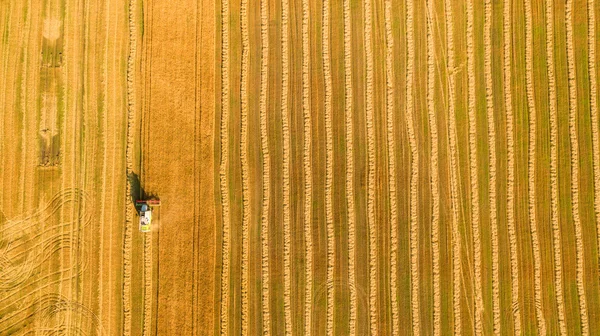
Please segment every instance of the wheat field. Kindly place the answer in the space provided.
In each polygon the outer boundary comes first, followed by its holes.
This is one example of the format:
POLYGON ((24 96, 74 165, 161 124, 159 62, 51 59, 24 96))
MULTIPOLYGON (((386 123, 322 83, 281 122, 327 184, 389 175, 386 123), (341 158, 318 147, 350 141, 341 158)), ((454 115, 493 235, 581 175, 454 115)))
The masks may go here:
POLYGON ((180 0, 21 0, 0 2, 0 335, 527 335, 600 335, 600 125, 597 54, 600 43, 600 3, 595 0, 180 0), (139 232, 135 200, 149 196, 161 199, 149 233, 139 232))

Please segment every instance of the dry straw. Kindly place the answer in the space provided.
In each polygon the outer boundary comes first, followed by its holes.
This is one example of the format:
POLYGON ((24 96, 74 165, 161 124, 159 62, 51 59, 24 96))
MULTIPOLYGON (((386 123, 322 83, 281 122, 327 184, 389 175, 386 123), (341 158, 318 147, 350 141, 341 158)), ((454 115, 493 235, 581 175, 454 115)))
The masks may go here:
POLYGON ((577 289, 579 300, 582 335, 589 335, 589 325, 587 313, 587 305, 584 284, 584 253, 582 231, 579 206, 579 148, 577 136, 577 88, 575 66, 574 41, 573 32, 573 0, 567 0, 566 5, 566 33, 567 37, 566 41, 567 51, 568 76, 569 98, 569 128, 571 147, 571 180, 572 212, 575 229, 576 251, 576 269, 577 289))

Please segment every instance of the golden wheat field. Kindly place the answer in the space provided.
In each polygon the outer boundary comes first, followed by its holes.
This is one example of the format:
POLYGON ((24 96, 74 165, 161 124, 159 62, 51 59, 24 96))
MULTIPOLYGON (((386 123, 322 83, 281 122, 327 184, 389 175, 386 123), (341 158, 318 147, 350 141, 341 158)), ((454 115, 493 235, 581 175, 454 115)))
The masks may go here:
POLYGON ((0 0, 0 335, 436 335, 600 335, 600 124, 597 53, 600 43, 600 0, 115 0, 0 0), (160 207, 153 205, 150 231, 141 232, 139 200, 160 200, 160 207))

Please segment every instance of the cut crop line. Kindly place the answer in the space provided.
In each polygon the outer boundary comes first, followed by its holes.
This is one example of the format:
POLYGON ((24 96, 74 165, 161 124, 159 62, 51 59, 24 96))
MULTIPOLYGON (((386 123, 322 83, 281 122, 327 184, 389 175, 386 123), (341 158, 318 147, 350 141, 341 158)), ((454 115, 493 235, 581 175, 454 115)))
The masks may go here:
POLYGON ((312 139, 312 123, 310 103, 310 64, 309 41, 309 23, 310 18, 309 5, 309 0, 302 0, 302 7, 302 102, 304 129, 304 147, 303 158, 304 180, 304 235, 306 247, 305 252, 306 263, 305 268, 305 275, 306 279, 305 283, 304 334, 308 336, 312 335, 312 304, 313 270, 312 210, 312 147, 311 143, 312 139))
POLYGON ((461 283, 462 265, 460 260, 460 256, 462 241, 459 229, 459 220, 458 165, 457 163, 458 157, 456 126, 455 89, 455 72, 454 26, 451 1, 447 0, 445 3, 445 8, 447 24, 447 66, 451 71, 448 80, 448 88, 449 94, 448 111, 449 145, 451 189, 452 217, 453 279, 453 293, 454 335, 461 335, 462 331, 461 320, 461 283))
POLYGON ((281 100, 282 122, 283 148, 283 219, 284 241, 284 297, 285 331, 286 335, 292 335, 292 327, 291 294, 292 290, 291 285, 291 275, 292 273, 290 255, 291 255, 291 240, 292 242, 290 222, 291 221, 290 208, 290 199, 291 195, 290 188, 290 144, 291 140, 290 129, 290 117, 289 102, 288 98, 290 90, 289 77, 289 0, 282 0, 282 95, 281 100))
MULTIPOLYGON (((345 85, 345 118, 346 152, 346 188, 347 192, 346 199, 348 211, 348 226, 349 244, 348 251, 349 257, 348 264, 349 288, 350 296, 349 319, 349 336, 355 336, 356 332, 356 320, 357 300, 356 287, 357 285, 355 259, 355 246, 356 242, 355 223, 356 219, 354 197, 354 165, 353 142, 353 97, 352 74, 352 55, 351 20, 350 0, 344 0, 343 4, 344 8, 344 51, 345 85)), ((398 272, 392 261, 392 274, 398 272)))
MULTIPOLYGON (((128 101, 127 114, 127 133, 126 156, 126 175, 129 176, 133 169, 133 147, 134 137, 133 130, 135 119, 136 106, 135 103, 135 75, 137 39, 136 24, 136 12, 137 4, 136 0, 131 0, 129 3, 128 13, 129 19, 129 52, 127 66, 127 97, 128 101)), ((131 334, 131 294, 132 250, 133 210, 131 204, 126 203, 124 235, 123 260, 123 334, 127 336, 131 334)), ((131 185, 126 180, 126 192, 125 199, 127 200, 131 192, 131 185)))
POLYGON ((249 45, 248 20, 248 0, 242 0, 240 12, 241 40, 242 47, 241 56, 241 115, 241 137, 240 144, 242 183, 242 196, 243 200, 242 213, 242 238, 241 279, 241 335, 248 335, 249 311, 248 278, 249 280, 249 254, 250 244, 249 229, 250 213, 251 209, 250 205, 249 178, 248 173, 249 169, 248 158, 248 91, 248 67, 249 45))
POLYGON ((475 323, 474 327, 476 336, 483 334, 483 309, 482 267, 481 260, 482 254, 480 224, 480 214, 479 193, 477 151, 476 97, 474 41, 474 17, 473 0, 467 2, 467 28, 466 32, 467 38, 467 57, 468 91, 469 147, 471 198, 472 205, 471 210, 471 222, 473 233, 474 257, 474 270, 475 306, 474 317, 475 323))
POLYGON ((504 90, 506 115, 507 149, 508 172, 507 185, 507 214, 510 248, 511 270, 511 294, 512 308, 514 319, 514 331, 516 335, 521 335, 521 315, 519 299, 519 274, 517 250, 517 239, 515 223, 515 174, 514 131, 514 120, 512 96, 512 24, 512 15, 511 0, 504 0, 504 7, 503 25, 504 45, 504 90))
POLYGON ((595 51, 596 41, 595 36, 596 32, 595 23, 595 0, 588 0, 588 68, 590 79, 590 102, 593 148, 594 189, 594 208, 596 220, 597 230, 598 247, 600 247, 600 141, 598 116, 597 89, 596 58, 595 51))
POLYGON ((220 130, 221 149, 220 168, 220 182, 223 225, 222 260, 221 291, 220 332, 222 336, 228 335, 229 284, 230 278, 230 216, 229 192, 228 183, 229 153, 229 137, 228 133, 229 123, 229 102, 230 98, 229 85, 229 0, 222 0, 221 5, 222 25, 221 32, 222 36, 221 65, 221 106, 222 110, 220 130))
POLYGON ((261 235, 262 245, 261 249, 262 259, 261 266, 262 272, 262 305, 263 327, 263 335, 270 335, 271 322, 270 317, 270 313, 269 250, 269 231, 270 199, 270 155, 269 150, 267 113, 268 77, 269 40, 268 35, 269 20, 268 13, 268 0, 261 0, 260 4, 261 28, 261 69, 260 78, 261 82, 260 89, 260 99, 259 103, 260 111, 260 120, 261 146, 263 158, 262 201, 261 235))
POLYGON ((397 270, 398 236, 397 225, 398 220, 397 207, 397 187, 395 161, 395 155, 396 151, 394 135, 394 99, 395 93, 393 63, 394 58, 393 55, 394 44, 392 22, 392 0, 386 0, 384 12, 385 19, 386 43, 386 108, 387 130, 388 156, 388 170, 389 190, 390 212, 390 283, 391 299, 392 325, 392 336, 398 336, 400 331, 399 318, 398 286, 397 282, 398 274, 397 270))
POLYGON ((369 237, 369 301, 370 331, 372 336, 378 336, 377 286, 377 264, 378 260, 376 223, 375 218, 375 147, 374 120, 374 100, 373 65, 374 63, 372 45, 373 41, 372 36, 372 28, 373 24, 371 0, 363 0, 365 20, 365 37, 366 75, 366 123, 367 137, 368 159, 368 176, 367 187, 368 197, 367 202, 369 237))
MULTIPOLYGON (((441 299, 440 266, 439 216, 440 212, 439 174, 438 155, 439 155, 438 132, 435 104, 435 84, 436 80, 435 71, 435 51, 433 17, 435 11, 433 0, 427 0, 427 105, 431 142, 430 166, 431 175, 432 215, 431 219, 432 241, 433 287, 433 335, 438 336, 441 334, 441 299)), ((393 90, 389 99, 393 100, 393 90)), ((388 35, 391 39, 391 30, 388 35)))
POLYGON ((333 335, 334 331, 334 321, 335 295, 334 278, 335 256, 335 232, 333 214, 333 154, 332 107, 332 85, 331 70, 330 47, 330 4, 329 0, 323 0, 322 42, 323 46, 323 67, 325 90, 325 121, 326 143, 326 166, 325 199, 326 223, 328 240, 327 247, 327 335, 333 335))
POLYGON ((497 164, 496 145, 496 137, 494 111, 493 83, 492 72, 492 30, 491 26, 492 22, 492 0, 485 0, 485 7, 484 38, 484 66, 486 86, 486 103, 488 127, 489 169, 490 173, 489 180, 490 221, 492 241, 492 291, 493 313, 493 327, 494 335, 500 335, 501 331, 500 307, 499 264, 499 243, 498 232, 497 209, 497 187, 496 168, 497 164))
POLYGON ((411 154, 410 198, 410 251, 411 261, 410 265, 411 279, 411 302, 412 324, 412 330, 415 335, 420 335, 419 278, 419 243, 418 202, 418 191, 417 191, 419 175, 419 155, 418 151, 413 118, 414 108, 414 78, 415 56, 414 25, 414 6, 412 0, 408 0, 406 8, 407 12, 406 20, 407 30, 406 34, 407 42, 407 51, 406 88, 406 113, 409 142, 411 154))
POLYGON ((567 52, 568 74, 569 98, 569 128, 571 147, 571 185, 572 205, 573 219, 575 227, 576 251, 577 266, 576 268, 577 288, 579 300, 582 335, 589 335, 589 326, 587 313, 587 305, 584 284, 584 252, 582 231, 579 207, 579 151, 577 135, 577 94, 573 32, 573 0, 567 0, 566 5, 566 30, 567 38, 566 42, 567 52))
POLYGON ((543 313, 542 285, 541 280, 542 276, 541 271, 541 257, 537 227, 535 182, 536 178, 535 168, 536 162, 536 115, 537 111, 535 106, 534 87, 533 60, 533 49, 532 15, 531 0, 525 0, 525 27, 526 25, 525 46, 526 78, 526 91, 529 114, 529 146, 528 175, 530 230, 532 239, 534 262, 535 305, 536 309, 538 331, 542 336, 547 334, 545 319, 543 313))
POLYGON ((553 245, 555 270, 554 268, 555 293, 557 302, 558 318, 560 333, 562 335, 566 335, 567 331, 565 319, 565 313, 563 287, 562 272, 562 250, 561 233, 559 221, 559 202, 558 179, 558 152, 557 148, 558 130, 558 122, 556 84, 556 79, 554 67, 554 19, 553 0, 546 1, 546 47, 548 62, 547 69, 548 79, 550 122, 550 176, 551 198, 551 216, 553 236, 553 245))

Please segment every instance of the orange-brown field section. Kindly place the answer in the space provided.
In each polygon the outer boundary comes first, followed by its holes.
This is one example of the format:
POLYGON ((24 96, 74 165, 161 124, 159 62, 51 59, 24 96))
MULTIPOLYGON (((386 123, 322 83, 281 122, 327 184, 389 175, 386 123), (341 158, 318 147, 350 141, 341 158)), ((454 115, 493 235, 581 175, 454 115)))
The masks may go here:
POLYGON ((600 114, 598 102, 600 0, 15 0, 0 0, 0 335, 373 335, 600 335, 600 114), (154 200, 150 232, 140 231, 137 200, 154 200))

